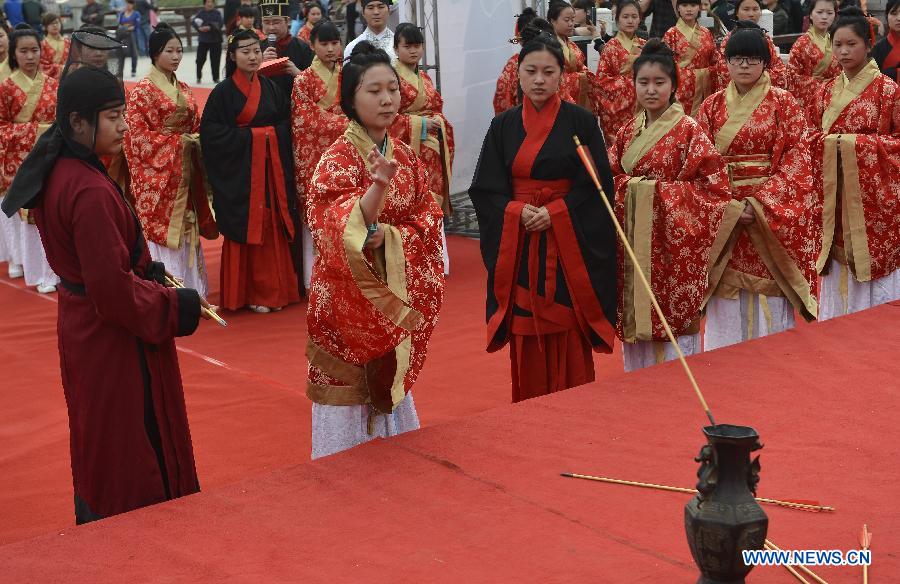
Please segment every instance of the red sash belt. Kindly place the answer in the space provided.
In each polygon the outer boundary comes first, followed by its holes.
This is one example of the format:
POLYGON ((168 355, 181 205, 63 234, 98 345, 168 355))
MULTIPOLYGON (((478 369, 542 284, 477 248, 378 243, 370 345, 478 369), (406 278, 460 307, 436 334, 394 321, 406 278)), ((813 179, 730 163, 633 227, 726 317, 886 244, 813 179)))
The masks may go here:
MULTIPOLYGON (((541 238, 539 233, 532 233, 529 242, 529 262, 528 266, 529 280, 529 287, 527 291, 519 286, 515 288, 515 304, 533 314, 532 318, 513 315, 511 332, 515 334, 528 335, 538 335, 540 345, 540 335, 566 331, 578 325, 573 308, 555 304, 555 297, 559 256, 557 242, 552 229, 545 230, 546 252, 544 291, 543 299, 538 295, 538 278, 540 261, 539 248, 541 238)), ((514 200, 541 207, 570 193, 572 183, 571 179, 543 180, 513 177, 513 190, 514 200)))
POLYGON ((767 178, 771 176, 771 161, 768 155, 762 154, 750 154, 746 155, 736 155, 723 157, 727 164, 730 177, 732 182, 753 179, 767 178))

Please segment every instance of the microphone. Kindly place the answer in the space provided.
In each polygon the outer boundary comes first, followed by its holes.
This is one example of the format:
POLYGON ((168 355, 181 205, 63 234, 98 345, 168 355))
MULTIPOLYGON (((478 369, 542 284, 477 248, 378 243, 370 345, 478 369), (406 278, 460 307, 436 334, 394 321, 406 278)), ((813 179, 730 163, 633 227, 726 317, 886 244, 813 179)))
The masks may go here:
POLYGON ((268 46, 269 47, 274 48, 276 47, 277 37, 275 34, 270 34, 267 36, 268 46))

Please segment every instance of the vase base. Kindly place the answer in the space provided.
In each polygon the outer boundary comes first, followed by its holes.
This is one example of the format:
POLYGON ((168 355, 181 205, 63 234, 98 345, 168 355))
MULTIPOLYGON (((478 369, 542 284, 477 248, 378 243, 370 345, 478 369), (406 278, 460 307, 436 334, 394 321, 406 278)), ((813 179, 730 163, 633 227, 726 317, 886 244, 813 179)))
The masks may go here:
POLYGON ((701 575, 695 584, 745 584, 745 579, 743 578, 738 579, 734 580, 721 580, 709 578, 701 575))

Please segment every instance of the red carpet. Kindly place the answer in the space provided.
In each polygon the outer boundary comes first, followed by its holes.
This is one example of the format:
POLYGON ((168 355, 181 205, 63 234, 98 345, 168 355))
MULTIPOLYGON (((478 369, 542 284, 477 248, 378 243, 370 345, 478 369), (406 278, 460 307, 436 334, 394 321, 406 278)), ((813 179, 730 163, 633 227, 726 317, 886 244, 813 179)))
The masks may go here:
MULTIPOLYGON (((223 314, 230 324, 227 330, 205 321, 194 336, 179 340, 180 360, 201 487, 209 491, 259 473, 291 466, 310 460, 310 403, 305 396, 306 356, 305 303, 275 314, 259 315, 245 311, 223 314)), ((3 365, 0 399, 0 512, 0 545, 72 526, 73 521, 71 473, 69 464, 67 419, 60 379, 55 327, 56 299, 22 289, 22 281, 5 279, 6 264, 0 263, 0 305, 6 308, 0 326, 0 361, 3 365)), ((509 353, 485 354, 484 273, 476 241, 450 236, 453 273, 448 280, 445 303, 426 364, 414 393, 423 425, 427 426, 463 418, 510 402, 509 353)), ((217 301, 220 242, 205 242, 212 301, 217 301)), ((595 356, 598 378, 621 372, 621 357, 595 356)))
MULTIPOLYGON (((685 541, 682 508, 688 496, 560 478, 558 472, 571 471, 686 486, 693 484, 704 418, 677 363, 611 376, 596 384, 474 415, 476 394, 499 405, 506 400, 505 362, 478 354, 482 328, 473 314, 480 287, 458 262, 460 278, 454 280, 437 345, 457 351, 432 360, 418 392, 428 422, 440 411, 458 421, 374 443, 312 463, 299 464, 204 493, 32 540, 0 547, 5 579, 26 582, 197 581, 296 582, 541 582, 666 583, 693 582, 696 576, 685 541), (454 312, 467 296, 469 312, 454 312)), ((815 514, 767 506, 770 538, 784 549, 852 549, 863 522, 874 532, 871 582, 894 582, 899 573, 900 517, 895 446, 900 442, 897 347, 900 341, 900 306, 892 305, 690 358, 698 379, 720 422, 754 425, 762 437, 760 496, 815 499, 838 508, 835 514, 815 514)), ((210 381, 237 380, 224 374, 192 389, 190 407, 202 473, 214 476, 213 458, 220 457, 231 472, 251 470, 253 454, 271 449, 275 422, 306 419, 306 405, 290 396, 278 405, 274 396, 289 393, 261 380, 212 389, 210 381), (212 443, 230 432, 232 452, 212 443)), ((61 433, 59 412, 52 420, 48 415, 14 416, 0 425, 28 436, 31 447, 3 465, 5 471, 44 463, 61 453, 43 437, 61 433)), ((815 568, 831 584, 861 581, 860 568, 815 568)), ((758 583, 794 582, 782 567, 757 568, 748 581, 758 583)), ((289 364, 300 360, 292 342, 268 348, 289 364)), ((22 522, 27 516, 4 500, 4 524, 22 522)), ((18 385, 19 402, 31 401, 40 387, 18 385)), ((17 349, 48 334, 36 329, 12 345, 17 349)), ((253 369, 274 383, 288 373, 253 369)), ((255 328, 249 317, 234 319, 247 335, 255 328)), ((52 364, 26 360, 36 376, 52 364)), ((275 319, 252 317, 253 322, 273 322, 273 334, 285 331, 275 319)), ((0 492, 21 491, 28 485, 4 483, 0 492)), ((66 493, 44 491, 44 506, 66 493)), ((293 439, 298 445, 307 432, 298 422, 293 439)), ((456 254, 473 243, 452 240, 456 254)), ((40 310, 24 294, 23 307, 40 310)), ((283 461, 303 459, 297 450, 283 461)), ((212 330, 191 341, 199 345, 212 330)), ((252 340, 239 344, 250 352, 252 340)))

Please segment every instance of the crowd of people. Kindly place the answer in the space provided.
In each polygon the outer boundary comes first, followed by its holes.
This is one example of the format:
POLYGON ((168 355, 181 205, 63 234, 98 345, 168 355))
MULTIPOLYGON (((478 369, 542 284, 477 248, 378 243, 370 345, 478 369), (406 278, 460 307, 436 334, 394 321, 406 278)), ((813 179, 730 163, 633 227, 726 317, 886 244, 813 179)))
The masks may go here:
MULTIPOLYGON (((307 394, 312 403, 312 458, 419 427, 412 389, 425 361, 450 268, 443 221, 454 212, 449 199, 456 142, 440 94, 420 63, 426 38, 410 22, 389 28, 390 0, 360 0, 365 26, 348 44, 321 1, 303 5, 304 25, 292 28, 297 10, 283 0, 227 4, 224 17, 210 0, 192 22, 199 35, 197 79, 208 55, 218 82, 220 46, 225 38, 224 74, 202 108, 177 73, 185 53, 180 36, 162 22, 147 36, 150 74, 126 89, 121 80, 121 42, 90 24, 64 39, 52 14, 44 16, 45 39, 30 25, 0 30, 0 195, 0 262, 43 294, 59 290, 59 348, 73 444, 76 521, 86 522, 199 490, 174 342, 218 310, 206 300, 209 287, 201 239, 222 239, 219 305, 226 311, 276 312, 307 297, 307 394), (109 477, 126 469, 132 480, 110 487, 109 477)), ((877 28, 863 11, 828 0, 807 1, 809 30, 794 43, 785 65, 769 36, 757 25, 763 4, 742 0, 718 18, 723 30, 704 28, 702 0, 618 0, 613 31, 592 21, 594 3, 551 1, 545 20, 529 9, 516 17, 514 42, 522 48, 499 73, 491 121, 469 192, 477 214, 486 278, 487 352, 509 348, 513 402, 594 381, 593 352, 611 353, 618 337, 628 372, 676 358, 650 297, 655 297, 682 353, 689 355, 791 329, 796 317, 825 320, 900 298, 900 98, 896 81, 900 52, 900 3, 887 2, 887 36, 876 43, 877 28), (596 36, 603 44, 598 67, 591 71, 574 34, 596 36), (613 207, 637 260, 629 261, 602 197, 613 207), (602 193, 576 147, 574 135, 594 160, 602 193), (653 13, 649 40, 643 23, 653 13), (666 25, 666 4, 676 17, 666 25)), ((143 22, 129 0, 123 13, 133 36, 143 22)))

